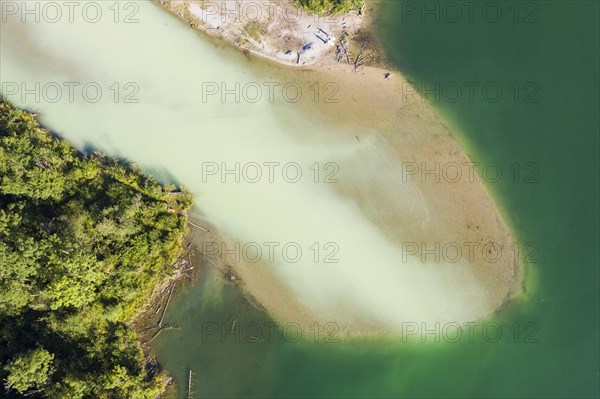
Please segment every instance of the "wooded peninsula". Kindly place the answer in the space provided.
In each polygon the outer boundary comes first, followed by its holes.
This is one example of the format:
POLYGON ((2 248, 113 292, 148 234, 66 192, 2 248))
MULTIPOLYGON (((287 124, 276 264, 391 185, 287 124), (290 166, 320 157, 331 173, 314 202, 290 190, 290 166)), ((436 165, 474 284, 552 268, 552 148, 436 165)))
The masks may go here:
POLYGON ((156 288, 169 274, 180 250, 186 228, 187 212, 192 203, 191 195, 173 185, 162 185, 142 173, 137 166, 109 158, 99 153, 83 154, 39 125, 35 115, 15 108, 0 98, 0 365, 0 379, 4 384, 3 397, 14 398, 34 395, 39 398, 155 398, 164 388, 167 377, 144 354, 131 324, 140 314, 156 288))

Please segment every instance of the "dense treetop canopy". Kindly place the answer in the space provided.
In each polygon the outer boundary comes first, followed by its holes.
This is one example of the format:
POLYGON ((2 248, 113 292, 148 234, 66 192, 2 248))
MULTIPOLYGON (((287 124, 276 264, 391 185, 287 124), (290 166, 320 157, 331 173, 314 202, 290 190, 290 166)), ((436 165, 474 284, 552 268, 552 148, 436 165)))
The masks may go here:
POLYGON ((318 13, 339 13, 348 12, 352 10, 357 10, 361 9, 364 5, 364 0, 296 0, 297 3, 302 7, 310 11, 318 13))
POLYGON ((177 255, 186 226, 186 210, 191 206, 191 197, 172 186, 163 186, 141 173, 135 165, 122 163, 99 154, 83 155, 41 127, 32 114, 16 109, 0 99, 0 378, 4 385, 3 397, 12 398, 33 395, 39 398, 154 398, 161 388, 164 375, 146 372, 141 347, 128 323, 135 317, 157 283, 166 276, 177 255))

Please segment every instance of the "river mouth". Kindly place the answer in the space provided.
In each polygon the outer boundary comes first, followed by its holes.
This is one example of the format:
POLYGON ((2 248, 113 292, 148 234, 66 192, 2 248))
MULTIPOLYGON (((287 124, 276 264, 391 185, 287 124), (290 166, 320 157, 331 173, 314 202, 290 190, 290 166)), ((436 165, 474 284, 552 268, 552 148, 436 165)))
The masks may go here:
POLYGON ((133 161, 161 178, 184 184, 195 195, 203 226, 212 225, 218 250, 204 242, 196 243, 210 259, 234 270, 246 291, 280 323, 295 322, 305 329, 316 323, 333 323, 346 334, 400 334, 406 323, 463 323, 487 317, 519 289, 518 265, 508 249, 512 245, 509 233, 477 173, 470 173, 469 161, 441 121, 400 76, 385 81, 380 70, 367 68, 359 75, 344 69, 285 71, 225 48, 216 48, 152 4, 140 3, 137 25, 116 24, 107 18, 94 25, 82 20, 67 24, 22 23, 10 19, 2 38, 3 93, 13 104, 39 112, 43 123, 80 148, 90 147, 133 161), (26 94, 24 88, 33 88, 40 96, 26 94), (72 100, 66 88, 75 87, 72 100))

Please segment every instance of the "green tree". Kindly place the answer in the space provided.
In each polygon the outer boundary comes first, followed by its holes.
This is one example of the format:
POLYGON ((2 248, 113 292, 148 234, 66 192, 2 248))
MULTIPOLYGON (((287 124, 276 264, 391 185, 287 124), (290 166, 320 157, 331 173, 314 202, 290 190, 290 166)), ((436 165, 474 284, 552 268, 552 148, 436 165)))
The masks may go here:
POLYGON ((42 348, 28 352, 23 355, 20 355, 8 362, 5 368, 9 376, 6 379, 5 388, 9 390, 13 389, 23 394, 30 390, 41 391, 47 384, 52 371, 51 367, 54 356, 42 348))

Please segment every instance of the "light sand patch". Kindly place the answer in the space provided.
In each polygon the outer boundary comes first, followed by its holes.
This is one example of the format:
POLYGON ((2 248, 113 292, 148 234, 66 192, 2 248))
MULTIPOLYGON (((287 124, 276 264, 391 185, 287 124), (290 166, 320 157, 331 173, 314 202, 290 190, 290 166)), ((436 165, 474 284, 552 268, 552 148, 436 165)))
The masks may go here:
POLYGON ((327 59, 333 62, 333 56, 336 44, 343 35, 353 36, 363 25, 364 16, 358 10, 344 15, 327 16, 313 14, 298 8, 291 0, 272 1, 250 0, 228 0, 218 1, 196 0, 164 0, 162 5, 198 29, 212 36, 228 41, 241 49, 285 65, 302 66, 312 65, 327 59))

